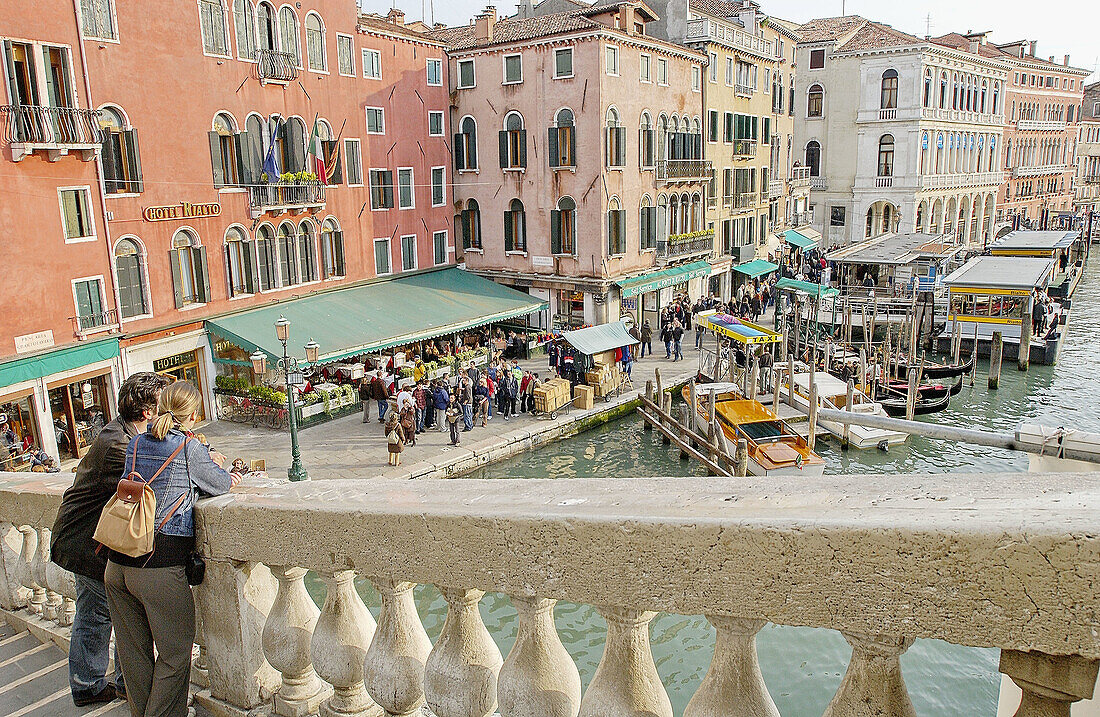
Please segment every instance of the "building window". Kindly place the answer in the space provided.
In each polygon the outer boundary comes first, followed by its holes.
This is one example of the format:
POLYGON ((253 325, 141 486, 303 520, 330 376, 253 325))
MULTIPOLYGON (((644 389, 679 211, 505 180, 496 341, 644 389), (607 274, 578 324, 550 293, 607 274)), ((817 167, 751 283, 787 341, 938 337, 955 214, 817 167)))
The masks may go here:
POLYGON ((347 170, 347 182, 349 186, 361 186, 363 183, 361 160, 361 144, 359 139, 349 138, 343 139, 344 145, 344 157, 347 170))
POLYGON ((426 71, 427 75, 427 85, 432 86, 442 86, 443 82, 443 64, 441 59, 428 59, 426 71))
POLYGON ((823 111, 823 90, 822 86, 818 84, 814 84, 809 89, 807 103, 807 117, 822 117, 823 111))
POLYGON ((725 143, 732 143, 734 139, 735 129, 734 114, 731 112, 724 112, 724 136, 723 138, 725 143))
POLYGON ((324 221, 321 230, 321 258, 322 278, 327 279, 346 276, 343 234, 338 228, 334 220, 330 218, 324 221))
POLYGON ((338 72, 344 76, 355 76, 354 57, 353 38, 349 36, 337 34, 338 72))
POLYGON ((656 80, 659 85, 668 85, 669 81, 668 76, 668 61, 664 58, 657 58, 656 65, 656 80))
POLYGON ((639 214, 639 247, 641 251, 656 248, 658 224, 657 207, 651 205, 650 199, 647 195, 642 198, 639 214))
POLYGON ((609 203, 607 215, 608 239, 608 255, 612 256, 624 254, 626 249, 625 234, 625 211, 621 209, 617 198, 612 198, 609 203))
POLYGON ((81 0, 81 9, 82 29, 84 37, 112 40, 117 40, 117 33, 115 25, 114 0, 81 0))
POLYGON ((375 273, 378 276, 386 275, 391 273, 390 241, 389 238, 375 238, 374 243, 375 273))
POLYGON ((717 83, 717 55, 713 52, 708 54, 709 82, 713 84, 717 83))
POLYGON ((812 140, 806 144, 805 155, 805 163, 809 168, 810 175, 815 177, 820 176, 820 166, 821 148, 819 142, 815 140, 812 140))
POLYGON ((372 169, 370 172, 370 185, 371 209, 388 209, 393 207, 393 172, 389 170, 379 169, 372 169))
POLYGON ((692 66, 691 71, 692 90, 696 92, 701 92, 702 77, 701 72, 701 68, 698 66, 692 66))
POLYGON ((846 220, 846 208, 843 206, 835 205, 830 207, 830 226, 835 227, 841 227, 845 226, 846 220))
POLYGON ((719 141, 721 131, 718 111, 712 109, 708 111, 708 141, 714 143, 719 141))
POLYGON ((428 111, 428 130, 429 136, 444 136, 444 113, 441 111, 428 111))
POLYGON ((366 107, 366 122, 368 134, 384 134, 385 130, 384 109, 376 107, 366 107))
POLYGON ((438 231, 433 233, 433 257, 435 265, 446 264, 448 255, 447 236, 447 231, 438 231))
POLYGON ((209 302, 209 284, 207 268, 206 247, 200 246, 196 237, 191 231, 184 229, 178 231, 173 238, 170 260, 176 309, 190 305, 209 302))
POLYGON ((734 58, 728 57, 727 56, 726 61, 725 81, 726 85, 732 87, 734 83, 734 72, 735 62, 734 58))
POLYGON ((409 209, 414 208, 414 174, 412 168, 398 168, 398 201, 400 209, 409 209))
POLYGON ((526 132, 524 128, 522 116, 516 112, 511 112, 506 116, 503 130, 499 132, 498 138, 500 167, 506 169, 514 169, 525 168, 527 163, 526 138, 526 132))
POLYGON ((272 51, 277 50, 279 41, 276 12, 271 4, 262 0, 256 6, 256 25, 258 33, 257 40, 259 49, 272 51))
POLYGON ((896 109, 898 97, 898 73, 892 69, 888 69, 883 73, 881 81, 880 104, 880 109, 896 109))
POLYGON ((606 154, 605 158, 608 167, 625 167, 625 127, 621 126, 619 112, 612 106, 607 112, 606 119, 606 141, 605 148, 606 154))
POLYGON ((252 266, 252 244, 248 240, 243 230, 238 227, 232 227, 226 232, 225 243, 225 254, 229 293, 230 298, 255 293, 252 266))
POLYGON ((94 220, 91 213, 90 191, 86 186, 78 188, 65 188, 59 189, 59 194, 64 235, 67 242, 87 241, 95 239, 95 231, 94 220))
POLYGON ((646 168, 655 166, 656 160, 656 131, 652 125, 651 119, 648 112, 643 112, 641 117, 639 133, 639 162, 641 167, 646 168))
POLYGON ((284 223, 278 229, 276 246, 281 276, 281 287, 293 286, 299 283, 298 262, 298 249, 292 224, 284 223))
POLYGON ((825 55, 825 49, 813 49, 810 51, 809 64, 809 69, 820 69, 824 67, 825 55))
POLYGON ((105 192, 109 194, 143 192, 143 187, 140 160, 135 130, 126 128, 125 119, 118 110, 108 107, 100 111, 100 125, 105 131, 102 153, 105 192))
POLYGON ((482 247, 481 224, 480 211, 479 206, 476 200, 470 199, 467 203, 466 209, 462 210, 460 218, 463 243, 464 249, 476 249, 480 250, 482 247))
POLYGON ((652 81, 651 72, 651 56, 642 53, 639 58, 640 67, 639 78, 641 82, 648 83, 652 81))
POLYGON ((504 213, 504 247, 506 252, 527 252, 526 231, 526 216, 522 202, 517 198, 511 201, 508 209, 504 213))
POLYGON ((889 177, 893 175, 894 157, 894 139, 892 135, 886 134, 881 137, 879 142, 878 157, 878 176, 883 177, 889 177))
POLYGON ((379 50, 363 49, 362 51, 363 77, 369 79, 382 79, 381 54, 379 50))
POLYGON ((305 220, 299 226, 299 255, 301 270, 301 279, 303 283, 317 281, 318 277, 317 252, 314 229, 311 221, 305 220))
POLYGON ((474 59, 458 60, 458 89, 474 88, 476 81, 474 59))
POLYGON ((256 43, 255 14, 251 0, 233 0, 233 12, 238 58, 244 60, 255 60, 256 43))
POLYGON ((444 206, 446 202, 446 168, 441 166, 431 168, 431 187, 432 207, 444 206))
POLYGON ((257 251, 258 287, 260 291, 269 291, 277 287, 277 254, 275 248, 275 240, 273 230, 270 225, 265 224, 260 226, 257 232, 256 251, 257 251))
POLYGON ((235 186, 240 183, 241 176, 244 172, 243 155, 239 135, 232 117, 225 113, 220 113, 215 116, 212 129, 209 133, 209 142, 212 166, 213 182, 215 187, 235 186))
POLYGON ((605 71, 607 75, 614 76, 619 76, 619 51, 618 46, 610 45, 605 47, 605 71))
POLYGON ((225 10, 221 0, 200 0, 199 4, 200 14, 200 23, 204 53, 219 56, 228 56, 228 42, 226 26, 225 10))
POLYGON ((325 48, 325 32, 322 20, 314 11, 306 15, 306 44, 308 64, 312 71, 327 71, 327 64, 325 48))
POLYGON ((116 244, 114 255, 116 276, 119 294, 119 308, 122 320, 149 314, 149 309, 145 280, 144 262, 140 246, 133 239, 123 238, 116 244))
POLYGON ((503 59, 504 65, 504 80, 503 84, 515 84, 523 82, 522 69, 522 56, 517 53, 512 55, 505 55, 503 59))
POLYGON ((454 142, 454 167, 458 171, 478 169, 476 125, 474 118, 467 116, 460 122, 460 132, 455 135, 454 142))
POLYGON ((557 113, 554 126, 550 127, 548 132, 549 144, 548 157, 551 168, 576 167, 574 115, 570 109, 564 108, 557 113))
POLYGON ((279 12, 279 27, 281 50, 289 55, 295 66, 301 67, 301 57, 299 43, 299 33, 297 16, 291 6, 283 5, 279 12))
POLYGON ((77 280, 72 282, 75 302, 77 324, 80 331, 86 331, 105 326, 108 322, 108 318, 104 310, 103 289, 103 281, 99 278, 77 280))
POLYGON ((401 243, 402 265, 402 271, 409 271, 417 269, 416 240, 416 235, 403 235, 400 239, 401 243))
POLYGON ((554 54, 555 62, 555 68, 554 79, 573 77, 573 52, 572 48, 562 48, 555 50, 554 54))
POLYGON ((576 205, 574 200, 567 196, 558 199, 557 208, 551 212, 551 252, 555 255, 574 255, 576 251, 576 205))

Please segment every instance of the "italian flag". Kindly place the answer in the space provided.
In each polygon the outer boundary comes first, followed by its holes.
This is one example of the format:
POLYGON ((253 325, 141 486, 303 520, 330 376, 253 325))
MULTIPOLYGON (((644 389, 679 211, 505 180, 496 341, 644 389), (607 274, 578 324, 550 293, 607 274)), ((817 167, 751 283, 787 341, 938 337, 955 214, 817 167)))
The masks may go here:
POLYGON ((319 136, 319 115, 315 117, 308 148, 308 152, 309 162, 312 166, 312 170, 317 176, 321 184, 328 184, 326 165, 324 159, 324 155, 322 141, 319 136))

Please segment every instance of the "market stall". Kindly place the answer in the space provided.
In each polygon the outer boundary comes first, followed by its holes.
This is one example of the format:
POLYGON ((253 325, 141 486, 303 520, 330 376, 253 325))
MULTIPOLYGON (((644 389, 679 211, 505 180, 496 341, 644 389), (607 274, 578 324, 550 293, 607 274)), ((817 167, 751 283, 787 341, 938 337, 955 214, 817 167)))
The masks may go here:
POLYGON ((699 313, 695 321, 708 332, 712 332, 715 338, 713 351, 705 345, 701 349, 700 366, 699 371, 700 375, 711 380, 721 380, 737 367, 747 366, 747 358, 752 355, 761 355, 774 345, 782 342, 782 336, 761 326, 728 314, 721 314, 712 310, 699 313), (729 341, 729 347, 723 351, 723 341, 729 341))
MULTIPOLYGON (((610 400, 610 395, 620 393, 630 383, 629 374, 622 369, 622 364, 633 361, 634 353, 639 341, 630 334, 623 322, 619 321, 562 333, 562 337, 572 348, 575 384, 580 384, 582 376, 584 386, 590 388, 593 396, 610 400)), ((587 398, 588 389, 579 392, 587 398)))

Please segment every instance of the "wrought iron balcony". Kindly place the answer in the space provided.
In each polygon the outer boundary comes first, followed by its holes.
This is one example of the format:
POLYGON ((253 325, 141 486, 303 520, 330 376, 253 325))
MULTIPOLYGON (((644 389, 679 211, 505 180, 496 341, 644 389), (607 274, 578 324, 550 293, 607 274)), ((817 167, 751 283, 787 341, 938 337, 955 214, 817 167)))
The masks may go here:
POLYGON ((714 172, 711 160, 693 159, 670 159, 658 161, 656 167, 656 175, 658 180, 668 182, 705 181, 709 180, 714 172))
POLYGON ((256 71, 258 78, 262 81, 281 83, 288 83, 297 79, 299 74, 298 61, 293 53, 282 52, 265 49, 258 49, 256 53, 256 71))
POLYGON ((256 218, 268 212, 281 213, 291 211, 321 210, 326 204, 326 187, 319 180, 300 183, 281 183, 254 185, 247 185, 251 218, 256 218))
POLYGON ((113 309, 70 317, 74 332, 74 336, 82 338, 84 334, 91 333, 102 330, 108 330, 118 325, 118 316, 117 311, 113 309))
POLYGON ((750 139, 735 139, 733 145, 733 159, 754 158, 757 153, 757 141, 750 139))
POLYGON ((100 111, 91 109, 29 105, 5 105, 0 108, 0 113, 4 118, 5 139, 11 149, 12 160, 17 162, 37 150, 44 150, 52 163, 72 151, 79 152, 83 161, 92 161, 104 140, 104 131, 99 123, 100 111))
POLYGON ((759 200, 757 192, 744 192, 733 195, 730 200, 733 209, 750 209, 756 206, 759 200))
POLYGON ((671 260, 696 255, 712 253, 714 246, 714 231, 707 230, 698 232, 670 236, 666 239, 659 239, 657 243, 656 252, 658 259, 671 260))

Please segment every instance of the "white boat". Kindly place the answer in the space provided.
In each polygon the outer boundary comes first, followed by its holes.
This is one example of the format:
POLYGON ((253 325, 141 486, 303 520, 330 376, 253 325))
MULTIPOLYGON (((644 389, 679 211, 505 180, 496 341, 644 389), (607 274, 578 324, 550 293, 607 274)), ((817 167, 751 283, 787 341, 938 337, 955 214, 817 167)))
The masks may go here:
MULTIPOLYGON (((862 449, 901 444, 906 440, 907 434, 896 431, 849 425, 847 437, 850 446, 862 449)), ((827 372, 818 371, 814 374, 819 408, 845 410, 847 398, 847 384, 827 372)), ((811 374, 807 372, 794 374, 794 385, 793 402, 790 397, 789 382, 784 382, 780 392, 793 406, 805 413, 809 413, 809 387, 811 374)), ((852 412, 867 415, 889 416, 881 404, 873 401, 857 387, 853 393, 852 412)), ((845 436, 845 426, 840 423, 818 419, 820 426, 842 440, 845 436)))

